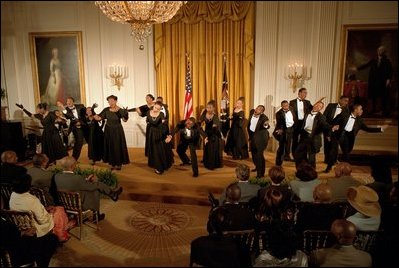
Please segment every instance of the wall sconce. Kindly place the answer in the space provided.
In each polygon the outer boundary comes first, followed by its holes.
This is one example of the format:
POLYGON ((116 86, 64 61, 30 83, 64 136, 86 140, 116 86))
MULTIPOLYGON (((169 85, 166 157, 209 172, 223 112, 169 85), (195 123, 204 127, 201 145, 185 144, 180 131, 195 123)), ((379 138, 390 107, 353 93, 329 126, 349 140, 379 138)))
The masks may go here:
POLYGON ((311 79, 311 77, 307 75, 307 67, 302 64, 294 63, 296 64, 289 64, 286 68, 284 72, 284 76, 286 80, 291 80, 291 82, 290 86, 293 90, 294 94, 298 86, 298 82, 311 79))
POLYGON ((110 79, 111 79, 112 85, 113 86, 117 86, 118 90, 120 90, 120 88, 123 84, 123 79, 124 79, 128 77, 128 71, 126 66, 122 66, 114 64, 115 65, 108 66, 107 71, 107 78, 110 79))

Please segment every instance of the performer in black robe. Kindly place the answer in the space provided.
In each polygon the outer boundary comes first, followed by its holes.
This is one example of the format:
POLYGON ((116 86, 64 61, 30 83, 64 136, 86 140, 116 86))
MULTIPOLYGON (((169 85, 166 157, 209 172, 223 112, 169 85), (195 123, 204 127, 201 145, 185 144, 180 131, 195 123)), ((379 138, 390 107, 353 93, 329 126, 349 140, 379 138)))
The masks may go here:
POLYGON ((206 109, 201 115, 199 121, 199 127, 204 121, 205 125, 205 132, 207 136, 205 140, 204 152, 203 157, 203 163, 206 168, 212 170, 218 168, 223 167, 223 149, 222 136, 220 126, 220 121, 215 111, 215 101, 212 100, 207 103, 206 109))
POLYGON ((247 138, 246 137, 245 130, 244 126, 245 118, 244 110, 242 109, 244 100, 243 96, 237 100, 236 105, 233 112, 232 119, 231 127, 228 135, 225 149, 225 153, 233 155, 233 159, 245 159, 249 158, 247 138))
POLYGON ((111 169, 115 169, 120 170, 122 165, 130 163, 126 141, 124 132, 123 127, 121 123, 121 118, 125 123, 128 119, 128 111, 125 109, 123 109, 116 105, 117 101, 117 97, 113 95, 106 97, 109 104, 109 107, 103 109, 103 110, 99 115, 95 115, 94 119, 98 121, 105 119, 107 120, 104 131, 104 150, 103 161, 110 164, 112 166, 111 169))
POLYGON ((149 111, 147 115, 147 125, 148 125, 146 134, 148 143, 148 166, 154 168, 157 174, 162 174, 166 170, 170 168, 173 162, 173 156, 171 148, 166 142, 167 134, 164 127, 164 114, 160 112, 162 103, 156 102, 152 110, 149 111))
POLYGON ((104 140, 104 136, 103 129, 105 124, 105 120, 97 121, 94 118, 95 113, 94 109, 98 106, 95 104, 91 107, 86 107, 86 117, 87 133, 85 138, 88 144, 88 156, 91 165, 94 165, 96 161, 101 161, 103 157, 104 140))

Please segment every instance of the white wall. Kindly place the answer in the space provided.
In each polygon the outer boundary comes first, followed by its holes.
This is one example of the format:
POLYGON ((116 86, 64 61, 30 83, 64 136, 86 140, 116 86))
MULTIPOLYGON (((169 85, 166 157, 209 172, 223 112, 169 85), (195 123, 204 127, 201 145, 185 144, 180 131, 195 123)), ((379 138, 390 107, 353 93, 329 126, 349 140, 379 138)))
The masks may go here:
MULTIPOLYGON (((151 36, 146 43, 144 50, 139 50, 139 45, 130 34, 129 26, 113 22, 106 18, 92 2, 41 1, 31 2, 13 2, 9 1, 1 3, 2 37, 2 60, 4 60, 5 76, 1 78, 1 83, 5 85, 8 91, 10 119, 21 120, 23 115, 14 103, 23 103, 28 110, 35 111, 35 104, 28 32, 72 31, 82 31, 82 36, 85 86, 86 90, 86 105, 91 105, 95 102, 99 104, 98 112, 107 105, 106 96, 113 94, 118 96, 119 106, 135 107, 145 103, 145 95, 149 93, 154 94, 155 90, 155 77, 153 49, 153 37, 151 36), (105 78, 105 67, 114 63, 127 66, 130 76, 124 80, 124 85, 119 91, 115 86, 111 87, 110 81, 105 78)), ((144 136, 139 127, 145 129, 145 121, 135 113, 130 113, 130 119, 124 126, 128 147, 144 147, 144 136)), ((29 120, 25 115, 25 121, 29 120)))
MULTIPOLYGON (((326 97, 325 103, 336 101, 340 93, 338 84, 342 25, 347 24, 362 24, 397 23, 398 17, 398 1, 349 1, 345 2, 339 1, 268 1, 266 2, 256 2, 255 76, 254 95, 254 104, 264 104, 266 108, 266 113, 271 121, 275 119, 275 113, 280 107, 280 102, 285 99, 290 100, 297 96, 297 90, 294 94, 289 87, 290 81, 284 79, 284 67, 293 62, 300 62, 312 68, 312 78, 303 84, 308 90, 308 99, 313 103, 322 97, 326 97)), ((276 147, 275 141, 270 147, 276 147)))

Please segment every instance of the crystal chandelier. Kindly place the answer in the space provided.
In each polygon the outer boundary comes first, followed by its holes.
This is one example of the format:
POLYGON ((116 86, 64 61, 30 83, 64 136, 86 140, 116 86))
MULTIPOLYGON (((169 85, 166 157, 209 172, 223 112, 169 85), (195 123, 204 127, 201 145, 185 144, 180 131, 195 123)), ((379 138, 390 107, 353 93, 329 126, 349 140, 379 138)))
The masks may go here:
POLYGON ((95 5, 100 8, 103 13, 111 20, 117 22, 124 24, 130 24, 132 32, 131 33, 139 43, 143 43, 151 33, 152 25, 165 22, 169 20, 174 16, 181 6, 188 1, 95 1, 95 5))

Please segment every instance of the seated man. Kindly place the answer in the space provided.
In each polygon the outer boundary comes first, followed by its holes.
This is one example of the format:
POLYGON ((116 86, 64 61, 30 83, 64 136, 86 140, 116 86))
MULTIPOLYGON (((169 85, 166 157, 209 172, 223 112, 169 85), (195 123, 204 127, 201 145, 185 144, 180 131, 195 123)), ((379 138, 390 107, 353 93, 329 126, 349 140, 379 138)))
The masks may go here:
POLYGON ((353 186, 359 186, 360 182, 355 179, 351 176, 352 170, 351 166, 349 163, 345 162, 340 162, 340 163, 336 165, 334 170, 335 172, 335 178, 331 178, 327 180, 327 182, 331 187, 332 197, 332 201, 344 201, 346 198, 346 194, 349 188, 353 186))
POLYGON ((99 214, 100 206, 100 193, 110 196, 113 201, 117 201, 121 192, 122 192, 122 186, 117 189, 112 189, 107 185, 101 182, 98 182, 94 176, 90 176, 89 178, 85 178, 81 175, 74 174, 74 170, 77 163, 74 157, 66 156, 60 160, 61 165, 64 170, 63 172, 55 175, 55 183, 58 191, 62 190, 65 191, 79 191, 81 197, 83 210, 91 209, 98 213, 98 219, 101 220, 105 218, 105 214, 99 214))
POLYGON ((337 244, 331 248, 327 248, 321 249, 316 250, 311 253, 309 262, 310 266, 323 267, 352 267, 356 266, 361 267, 372 267, 372 260, 370 254, 364 251, 356 249, 353 245, 356 234, 356 228, 354 224, 344 219, 337 219, 332 223, 331 227, 331 231, 336 238, 337 244))
POLYGON ((224 207, 219 207, 210 215, 209 224, 214 231, 207 236, 202 236, 194 239, 191 243, 190 263, 210 267, 250 267, 250 257, 248 248, 243 245, 240 245, 235 238, 223 236, 223 231, 227 228, 228 222, 228 212, 224 207))
POLYGON ((4 151, 1 155, 1 162, 0 182, 3 183, 8 183, 12 184, 16 178, 23 174, 26 174, 27 171, 25 167, 19 166, 17 164, 18 157, 14 151, 4 151))
POLYGON ((47 165, 48 165, 49 159, 45 154, 37 154, 33 156, 33 167, 28 168, 27 172, 32 178, 32 186, 39 188, 44 190, 45 196, 47 201, 49 205, 54 205, 54 199, 52 195, 56 193, 52 192, 54 190, 53 173, 49 170, 46 169, 47 165))
MULTIPOLYGON (((244 164, 240 164, 236 167, 235 172, 238 180, 238 186, 240 187, 241 191, 241 197, 239 201, 240 202, 249 202, 252 198, 256 197, 260 187, 259 185, 249 183, 248 181, 250 174, 250 167, 244 164)), ((223 204, 225 200, 226 194, 226 189, 224 189, 219 199, 219 204, 223 204)))
MULTIPOLYGON (((239 204, 239 202, 241 195, 241 190, 237 183, 232 183, 227 187, 226 194, 226 202, 221 206, 227 210, 227 215, 229 219, 229 224, 225 226, 227 228, 223 231, 233 231, 254 229, 255 225, 255 216, 253 212, 249 208, 243 207, 239 204)), ((211 227, 209 220, 208 222, 208 232, 211 233, 215 231, 211 227)))

